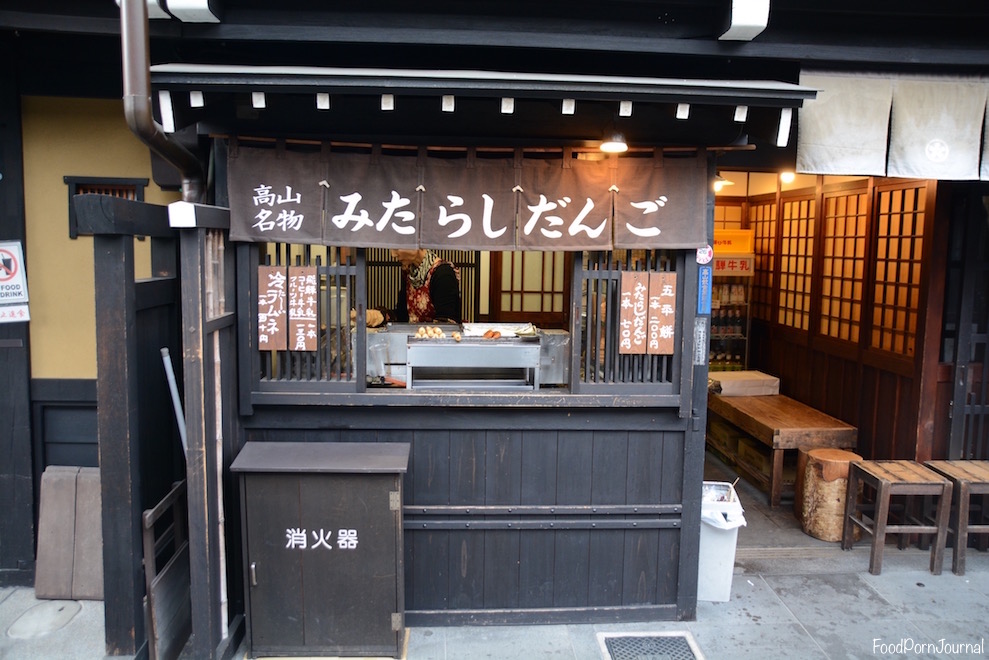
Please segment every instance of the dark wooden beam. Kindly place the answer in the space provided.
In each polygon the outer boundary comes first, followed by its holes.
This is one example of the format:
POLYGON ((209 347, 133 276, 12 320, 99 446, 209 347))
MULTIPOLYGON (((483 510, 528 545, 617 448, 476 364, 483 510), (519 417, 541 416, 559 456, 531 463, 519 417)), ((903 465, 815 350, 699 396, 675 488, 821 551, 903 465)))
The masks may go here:
MULTIPOLYGON (((0 323, 0 452, 4 459, 0 464, 0 518, 0 586, 33 583, 34 571, 34 523, 30 403, 29 322, 0 323)), ((25 242, 24 181, 22 158, 20 94, 7 39, 0 38, 0 114, 4 119, 0 124, 0 239, 25 242)))
POLYGON ((153 205, 131 200, 103 195, 87 194, 75 196, 73 201, 77 217, 77 230, 80 235, 92 235, 145 236, 155 238, 175 238, 175 231, 170 228, 168 218, 168 207, 153 205))
MULTIPOLYGON (((103 510, 102 514, 103 538, 113 541, 104 544, 103 555, 105 582, 104 595, 106 648, 108 655, 136 654, 139 644, 146 640, 142 602, 144 590, 142 560, 140 445, 141 430, 138 409, 138 343, 136 328, 133 237, 122 235, 96 235, 94 240, 98 389, 97 417, 103 510)), ((78 208, 80 223, 96 207, 78 208)))

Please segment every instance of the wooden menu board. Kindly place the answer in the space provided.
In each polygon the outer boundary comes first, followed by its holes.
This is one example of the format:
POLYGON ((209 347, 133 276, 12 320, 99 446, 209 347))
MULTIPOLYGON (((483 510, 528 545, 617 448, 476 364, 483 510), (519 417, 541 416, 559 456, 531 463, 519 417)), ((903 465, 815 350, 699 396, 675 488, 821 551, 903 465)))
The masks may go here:
POLYGON ((317 276, 316 267, 290 267, 288 271, 289 293, 289 342, 290 350, 297 351, 316 351, 318 342, 317 299, 317 276))
POLYGON ((258 350, 285 350, 287 346, 286 319, 286 289, 287 285, 284 267, 258 266, 258 350))
POLYGON ((619 354, 631 354, 668 355, 674 352, 676 305, 676 273, 627 272, 622 274, 620 295, 619 354))

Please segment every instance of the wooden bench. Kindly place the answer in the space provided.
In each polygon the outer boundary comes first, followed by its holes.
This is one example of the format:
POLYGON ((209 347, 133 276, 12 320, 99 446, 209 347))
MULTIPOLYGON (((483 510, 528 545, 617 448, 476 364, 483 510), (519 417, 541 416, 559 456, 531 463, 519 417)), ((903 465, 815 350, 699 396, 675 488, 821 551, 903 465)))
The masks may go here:
POLYGON ((779 506, 783 492, 783 475, 784 453, 789 450, 824 448, 855 449, 857 442, 857 431, 855 427, 784 395, 730 396, 708 393, 708 410, 771 449, 771 467, 768 479, 740 461, 737 465, 758 483, 768 488, 770 507, 779 506))

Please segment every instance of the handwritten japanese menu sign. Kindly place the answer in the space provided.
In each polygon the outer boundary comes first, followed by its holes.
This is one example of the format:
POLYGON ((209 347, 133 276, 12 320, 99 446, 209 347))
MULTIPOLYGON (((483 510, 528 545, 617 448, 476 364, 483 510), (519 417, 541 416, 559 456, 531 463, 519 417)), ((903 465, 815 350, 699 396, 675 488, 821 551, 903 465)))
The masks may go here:
POLYGON ((290 350, 297 351, 317 351, 318 333, 317 308, 317 275, 315 267, 290 267, 288 271, 289 295, 289 312, 288 316, 289 330, 289 342, 290 350))
POLYGON ((674 353, 676 303, 676 273, 627 272, 622 274, 620 297, 619 354, 630 354, 668 355, 674 353))
POLYGON ((616 248, 653 249, 685 249, 707 245, 706 226, 708 183, 707 156, 676 158, 659 154, 602 161, 529 157, 449 157, 371 153, 304 152, 238 147, 228 161, 232 240, 398 248, 433 247, 487 250, 606 250, 616 248))
POLYGON ((285 350, 287 346, 286 319, 286 295, 287 281, 284 267, 259 266, 258 271, 258 350, 285 350))

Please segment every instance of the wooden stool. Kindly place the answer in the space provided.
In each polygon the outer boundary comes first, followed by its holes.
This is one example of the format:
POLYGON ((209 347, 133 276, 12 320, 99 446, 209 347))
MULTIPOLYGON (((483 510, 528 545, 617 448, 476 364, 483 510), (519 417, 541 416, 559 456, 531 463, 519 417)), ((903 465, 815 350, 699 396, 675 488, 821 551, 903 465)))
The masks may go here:
POLYGON ((880 575, 886 533, 900 534, 900 548, 906 547, 904 533, 935 534, 935 541, 931 550, 930 571, 936 575, 941 574, 951 502, 952 482, 931 470, 911 460, 884 460, 880 461, 857 461, 850 464, 842 540, 842 549, 851 549, 854 543, 853 528, 857 525, 873 536, 869 570, 873 574, 880 575), (909 507, 905 507, 902 521, 898 524, 888 524, 891 500, 894 495, 915 496, 932 496, 937 498, 937 511, 934 526, 929 525, 910 515, 909 507), (858 496, 860 485, 867 485, 875 490, 875 507, 874 516, 871 520, 863 513, 858 496))
MULTIPOLYGON (((965 460, 937 460, 925 462, 927 466, 951 480, 956 494, 949 529, 954 535, 952 570, 956 575, 965 575, 965 557, 969 534, 989 534, 989 524, 971 524, 970 519, 972 498, 989 495, 989 461, 965 460)), ((985 506, 977 507, 981 512, 981 521, 986 519, 985 506)), ((984 537, 979 545, 984 548, 984 537)))
POLYGON ((797 494, 801 499, 801 521, 803 532, 820 540, 834 542, 842 540, 849 468, 850 463, 854 461, 862 461, 863 457, 853 452, 831 448, 820 448, 807 451, 801 492, 797 494))

